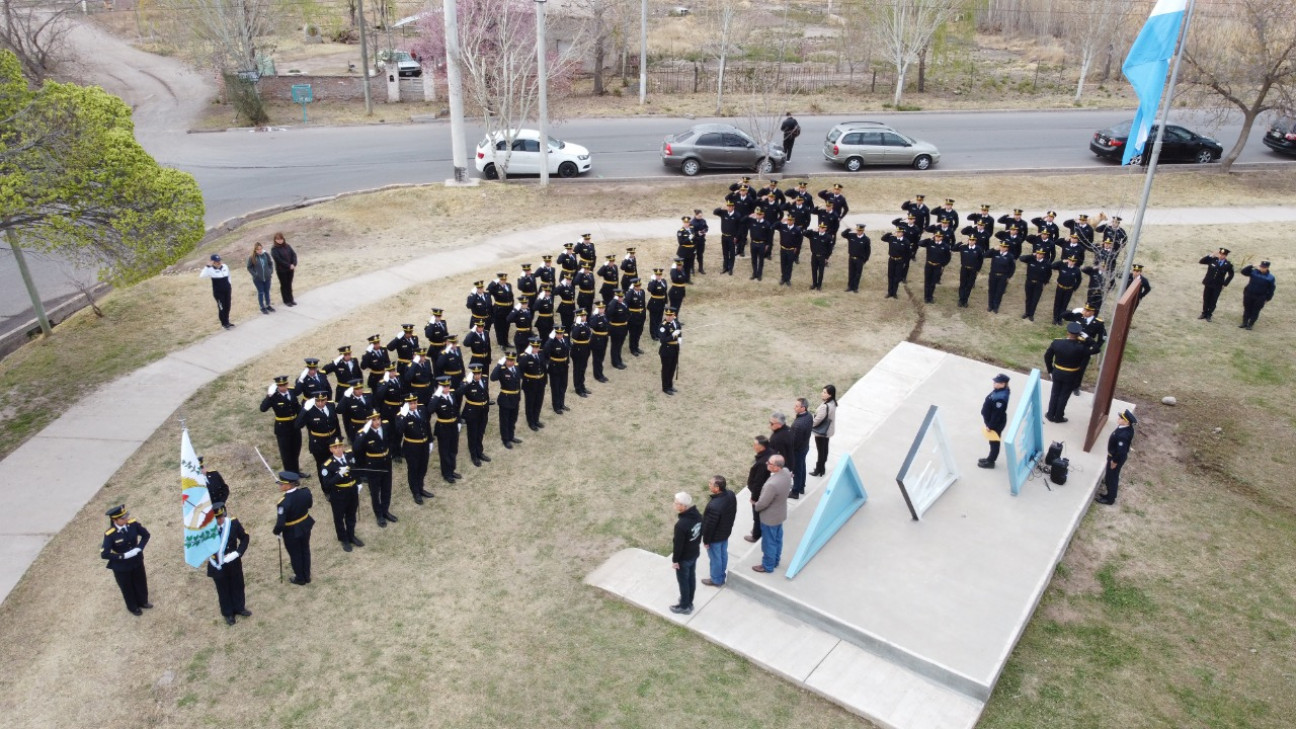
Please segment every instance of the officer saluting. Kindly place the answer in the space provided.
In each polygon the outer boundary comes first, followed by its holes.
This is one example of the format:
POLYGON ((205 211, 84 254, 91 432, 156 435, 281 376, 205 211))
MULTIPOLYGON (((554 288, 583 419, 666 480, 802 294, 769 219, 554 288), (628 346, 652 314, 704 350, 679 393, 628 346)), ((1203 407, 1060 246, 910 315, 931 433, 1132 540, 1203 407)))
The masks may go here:
POLYGON ((216 518, 218 529, 218 551, 208 559, 206 569, 207 576, 213 579, 221 612, 228 625, 235 625, 236 616, 251 617, 252 613, 245 607, 245 584, 241 558, 247 551, 250 541, 250 537, 237 519, 228 517, 225 502, 212 503, 212 515, 216 518))
POLYGON ((1107 505, 1115 504, 1119 489, 1119 480, 1120 472, 1127 459, 1134 434, 1133 425, 1137 423, 1137 419, 1131 411, 1127 409, 1118 416, 1118 424, 1109 437, 1107 452, 1107 462, 1104 478, 1105 496, 1096 497, 1095 501, 1107 505))
POLYGON ((142 552, 150 538, 149 531, 129 515, 124 504, 113 507, 106 512, 112 525, 104 534, 101 555, 107 561, 106 568, 112 570, 129 612, 137 616, 142 615, 142 610, 154 607, 148 600, 147 577, 142 552))
POLYGON ((277 482, 283 495, 277 506, 277 520, 272 532, 282 538, 284 548, 288 553, 294 574, 289 582, 298 585, 307 585, 310 581, 311 558, 310 551, 310 536, 314 521, 309 512, 314 502, 310 490, 299 485, 299 476, 296 472, 280 471, 277 482))
POLYGON ((331 458, 321 468, 321 487, 330 503, 336 535, 344 550, 348 552, 352 551, 352 546, 365 546, 355 535, 355 528, 359 499, 357 478, 353 470, 354 465, 352 457, 347 454, 346 442, 339 438, 330 443, 331 458))
POLYGON ((1080 339, 1083 329, 1079 322, 1068 323, 1066 339, 1054 339, 1044 354, 1046 369, 1052 377, 1052 385, 1049 404, 1045 419, 1055 423, 1067 423, 1065 415, 1066 406, 1073 392, 1079 388, 1084 369, 1089 361, 1089 349, 1080 339))

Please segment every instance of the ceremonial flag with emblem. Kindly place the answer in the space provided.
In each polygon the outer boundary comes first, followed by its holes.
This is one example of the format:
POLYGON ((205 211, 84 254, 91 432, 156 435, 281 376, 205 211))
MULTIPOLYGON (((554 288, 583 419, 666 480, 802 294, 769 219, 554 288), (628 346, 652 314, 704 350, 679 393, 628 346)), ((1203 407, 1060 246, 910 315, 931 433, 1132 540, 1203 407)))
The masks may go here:
POLYGON ((1182 22, 1184 18, 1187 0, 1157 0, 1149 18, 1134 41, 1122 66, 1122 71, 1133 87, 1139 102, 1122 157, 1122 164, 1129 164, 1134 156, 1142 154, 1160 103, 1169 67, 1169 61, 1174 56, 1182 22))
POLYGON ((182 429, 180 461, 182 493, 182 519, 184 554, 186 563, 195 568, 201 567, 217 550, 218 526, 212 512, 206 477, 201 470, 197 455, 192 445, 187 428, 182 429))

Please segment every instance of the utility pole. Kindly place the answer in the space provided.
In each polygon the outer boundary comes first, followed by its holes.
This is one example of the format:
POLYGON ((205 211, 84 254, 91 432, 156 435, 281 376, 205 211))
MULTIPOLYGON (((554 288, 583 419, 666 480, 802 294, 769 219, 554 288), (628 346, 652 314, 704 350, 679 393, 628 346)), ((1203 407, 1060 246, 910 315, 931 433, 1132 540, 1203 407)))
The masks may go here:
POLYGON ((23 281, 28 292, 42 332, 47 336, 52 334, 52 328, 45 311, 41 299, 26 263, 24 255, 16 232, 8 228, 6 235, 23 281))
POLYGON ((363 0, 357 0, 358 4, 359 32, 360 36, 362 59, 361 69, 362 75, 363 96, 365 104, 366 115, 372 115, 373 111, 369 83, 369 63, 365 22, 363 0))
POLYGON ((547 76, 545 28, 546 18, 546 0, 535 0, 537 5, 537 36, 536 36, 539 132, 540 156, 540 187, 549 185, 549 152, 548 139, 547 76))
POLYGON ((462 96, 462 84, 459 64, 460 50, 457 22, 457 9, 456 0, 444 0, 444 15, 446 48, 446 75, 450 110, 452 155, 454 171, 454 182, 461 183, 466 182, 466 158, 464 134, 464 116, 462 96))
POLYGON ((646 98, 646 88, 647 78, 646 74, 647 58, 647 28, 648 6, 647 0, 641 0, 641 41, 640 64, 639 103, 641 106, 645 104, 646 98))

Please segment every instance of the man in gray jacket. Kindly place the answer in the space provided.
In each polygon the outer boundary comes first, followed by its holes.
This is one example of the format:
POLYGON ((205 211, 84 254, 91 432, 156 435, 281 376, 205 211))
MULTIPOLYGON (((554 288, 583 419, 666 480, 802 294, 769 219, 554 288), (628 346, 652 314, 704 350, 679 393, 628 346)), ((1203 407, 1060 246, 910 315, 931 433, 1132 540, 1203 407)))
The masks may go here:
POLYGON ((759 499, 753 502, 760 522, 762 554, 762 564, 752 566, 757 573, 772 573, 780 562, 783 538, 783 524, 787 516, 787 503, 792 484, 791 474, 785 468, 785 458, 781 455, 773 455, 768 462, 769 478, 764 485, 759 499))

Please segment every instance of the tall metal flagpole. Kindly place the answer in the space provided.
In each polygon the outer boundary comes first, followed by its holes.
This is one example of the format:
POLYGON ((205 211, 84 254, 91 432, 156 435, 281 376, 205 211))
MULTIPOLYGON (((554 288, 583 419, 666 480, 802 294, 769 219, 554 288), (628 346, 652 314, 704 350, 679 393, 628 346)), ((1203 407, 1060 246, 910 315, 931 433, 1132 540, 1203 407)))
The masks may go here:
POLYGON ((1173 95, 1195 6, 1195 0, 1188 0, 1184 22, 1180 32, 1179 45, 1170 77, 1168 91, 1163 95, 1161 115, 1140 201, 1131 232, 1129 245, 1116 290, 1118 301, 1126 289, 1136 252, 1145 213, 1148 204, 1165 130, 1168 122, 1168 112, 1173 95))

